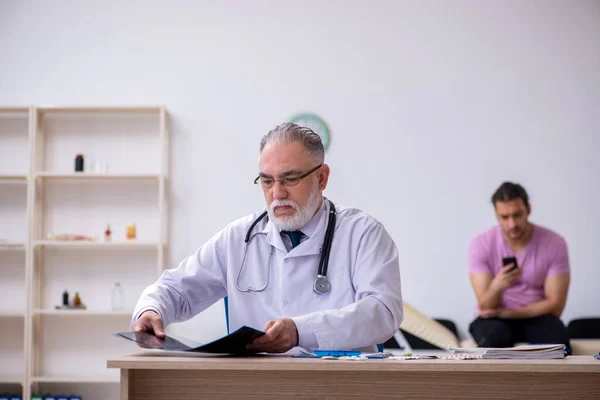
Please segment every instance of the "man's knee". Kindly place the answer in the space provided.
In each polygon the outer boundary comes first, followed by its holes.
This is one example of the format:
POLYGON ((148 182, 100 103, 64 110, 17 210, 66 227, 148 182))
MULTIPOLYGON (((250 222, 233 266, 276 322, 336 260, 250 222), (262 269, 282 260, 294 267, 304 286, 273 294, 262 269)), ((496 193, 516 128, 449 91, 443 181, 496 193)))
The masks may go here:
POLYGON ((557 330, 557 331, 566 330, 566 328, 561 319, 555 316, 550 314, 546 314, 537 318, 537 321, 540 326, 545 327, 546 327, 557 330))
POLYGON ((531 320, 528 330, 528 342, 533 343, 545 344, 552 343, 560 343, 569 344, 569 335, 568 330, 561 320, 557 317, 552 315, 544 315, 531 320))
POLYGON ((497 319, 487 319, 477 318, 470 326, 470 332, 479 347, 509 347, 513 345, 512 340, 513 332, 509 324, 505 321, 497 319))

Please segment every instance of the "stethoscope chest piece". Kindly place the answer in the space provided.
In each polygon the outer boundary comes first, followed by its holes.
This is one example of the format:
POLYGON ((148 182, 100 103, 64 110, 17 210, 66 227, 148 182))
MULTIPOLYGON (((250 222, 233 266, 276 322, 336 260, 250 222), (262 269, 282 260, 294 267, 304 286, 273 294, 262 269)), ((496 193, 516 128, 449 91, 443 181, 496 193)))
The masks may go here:
POLYGON ((314 283, 313 289, 315 293, 320 294, 325 294, 330 292, 331 288, 330 282, 329 281, 326 276, 320 275, 318 275, 314 283))

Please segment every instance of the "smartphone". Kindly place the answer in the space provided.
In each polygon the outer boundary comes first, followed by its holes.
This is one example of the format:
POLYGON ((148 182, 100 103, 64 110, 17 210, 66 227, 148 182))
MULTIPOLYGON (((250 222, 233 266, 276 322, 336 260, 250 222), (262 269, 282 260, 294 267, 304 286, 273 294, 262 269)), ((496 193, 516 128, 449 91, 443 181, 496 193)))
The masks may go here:
POLYGON ((514 269, 518 268, 517 260, 516 257, 505 257, 502 259, 503 265, 504 266, 505 266, 509 264, 513 264, 513 268, 510 269, 509 272, 514 270, 514 269))

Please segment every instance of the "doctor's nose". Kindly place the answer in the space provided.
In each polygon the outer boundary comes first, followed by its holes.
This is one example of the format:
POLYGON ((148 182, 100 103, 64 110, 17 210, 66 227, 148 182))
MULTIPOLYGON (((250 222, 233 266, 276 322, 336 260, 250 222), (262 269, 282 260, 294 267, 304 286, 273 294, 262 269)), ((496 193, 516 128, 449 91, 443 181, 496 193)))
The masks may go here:
POLYGON ((284 185, 281 184, 281 182, 277 181, 273 184, 272 191, 273 199, 278 200, 286 199, 288 194, 288 193, 284 185))

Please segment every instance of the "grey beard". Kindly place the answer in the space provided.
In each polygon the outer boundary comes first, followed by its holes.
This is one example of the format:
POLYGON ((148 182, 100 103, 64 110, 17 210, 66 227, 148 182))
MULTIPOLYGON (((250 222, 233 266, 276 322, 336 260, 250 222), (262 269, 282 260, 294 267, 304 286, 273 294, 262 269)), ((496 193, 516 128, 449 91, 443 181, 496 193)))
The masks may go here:
POLYGON ((294 231, 299 230, 308 224, 316 212, 322 197, 318 189, 312 192, 305 206, 301 209, 296 203, 286 200, 278 201, 274 201, 268 209, 268 215, 270 220, 280 231, 294 231), (274 215, 274 207, 281 205, 291 206, 297 211, 292 217, 286 218, 279 218, 274 215))

